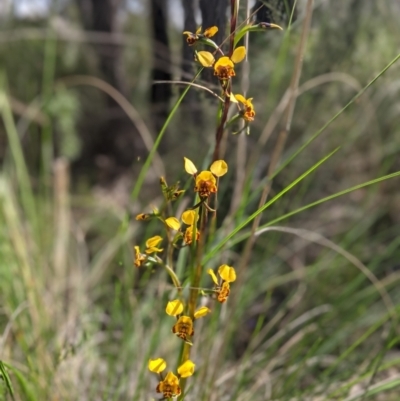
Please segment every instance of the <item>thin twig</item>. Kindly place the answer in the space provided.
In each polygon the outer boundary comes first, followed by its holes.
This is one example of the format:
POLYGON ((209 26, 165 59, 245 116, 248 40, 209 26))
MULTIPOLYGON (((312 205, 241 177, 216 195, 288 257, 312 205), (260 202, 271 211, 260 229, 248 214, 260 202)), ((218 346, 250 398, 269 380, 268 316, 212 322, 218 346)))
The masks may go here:
POLYGON ((192 86, 206 91, 210 93, 212 95, 217 98, 222 102, 224 102, 224 99, 223 99, 210 89, 202 85, 192 82, 176 80, 170 80, 172 81, 166 80, 156 80, 151 83, 153 84, 176 84, 188 86, 192 86))

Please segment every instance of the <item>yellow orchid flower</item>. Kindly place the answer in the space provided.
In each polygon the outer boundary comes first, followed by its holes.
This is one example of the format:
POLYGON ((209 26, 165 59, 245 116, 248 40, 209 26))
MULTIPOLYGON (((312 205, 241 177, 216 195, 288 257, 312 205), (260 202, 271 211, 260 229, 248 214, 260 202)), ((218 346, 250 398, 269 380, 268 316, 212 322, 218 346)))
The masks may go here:
POLYGON ((216 179, 215 176, 209 171, 202 171, 201 173, 196 176, 195 185, 194 191, 199 193, 200 198, 206 198, 210 196, 210 194, 218 192, 217 191, 216 179))
POLYGON ((194 336, 193 321, 189 316, 180 316, 176 324, 172 327, 172 332, 178 336, 180 338, 186 342, 190 343, 188 336, 189 337, 194 336))
MULTIPOLYGON (((194 230, 195 226, 193 225, 191 226, 190 226, 186 229, 183 237, 184 241, 187 245, 190 245, 193 241, 194 234, 195 228, 194 230)), ((196 235, 195 240, 198 241, 200 237, 200 233, 197 227, 196 228, 196 235)))
POLYGON ((214 65, 214 75, 218 77, 218 79, 222 80, 226 80, 236 75, 234 69, 234 65, 240 62, 245 58, 246 54, 246 49, 243 45, 235 49, 231 57, 224 56, 217 60, 217 61, 214 65))
POLYGON ((230 283, 236 281, 236 273, 234 268, 225 264, 218 267, 218 273, 221 279, 221 281, 217 279, 217 277, 212 269, 208 269, 207 272, 211 277, 215 285, 215 290, 217 294, 217 299, 220 303, 224 303, 227 299, 230 293, 230 283))
POLYGON ((214 36, 218 31, 218 27, 214 26, 208 28, 203 32, 205 33, 201 33, 202 28, 200 27, 197 29, 195 33, 193 33, 188 31, 184 31, 183 34, 187 36, 186 39, 187 42, 190 46, 194 44, 200 39, 204 37, 206 38, 210 38, 214 36))
POLYGON ((230 293, 230 286, 228 282, 223 282, 222 286, 221 286, 217 292, 217 300, 221 303, 227 302, 226 301, 230 293))
MULTIPOLYGON (((167 399, 181 395, 181 389, 179 383, 180 378, 185 378, 189 377, 193 375, 195 370, 195 364, 189 359, 179 366, 177 370, 178 376, 173 373, 174 372, 169 371, 163 380, 159 382, 156 388, 156 392, 163 394, 164 399, 167 399)), ((164 359, 158 358, 153 360, 149 359, 148 367, 150 371, 158 374, 162 377, 161 373, 166 369, 167 365, 164 359)))
POLYGON ((141 253, 140 250, 139 246, 134 246, 135 254, 135 258, 134 263, 136 267, 140 267, 144 262, 146 259, 146 255, 141 253))
POLYGON ((162 248, 158 248, 157 246, 163 239, 162 237, 157 235, 150 238, 146 241, 146 245, 147 249, 145 250, 146 254, 158 253, 163 251, 163 249, 162 248))
POLYGON ((249 98, 247 99, 243 96, 239 94, 238 94, 234 96, 238 102, 240 102, 243 106, 243 108, 241 108, 240 113, 242 117, 245 121, 249 122, 253 121, 256 113, 255 113, 252 101, 253 98, 249 98))
POLYGON ((145 254, 140 253, 140 247, 138 246, 134 246, 135 256, 135 258, 134 263, 136 267, 140 267, 147 259, 147 255, 149 255, 153 253, 158 253, 163 251, 162 247, 161 249, 156 246, 164 239, 162 237, 157 235, 150 238, 146 241, 146 247, 145 254))
POLYGON ((218 160, 212 163, 209 170, 202 171, 199 173, 193 162, 186 158, 184 158, 185 164, 185 169, 187 173, 194 176, 195 180, 195 186, 194 191, 199 193, 199 196, 204 199, 208 197, 211 194, 217 192, 217 182, 216 177, 220 177, 226 174, 228 170, 228 164, 223 160, 218 160))
POLYGON ((194 313, 193 318, 185 315, 181 315, 184 310, 184 305, 182 301, 177 299, 175 300, 169 301, 166 307, 166 313, 169 315, 177 318, 177 321, 172 328, 172 332, 180 338, 189 344, 192 344, 188 338, 194 335, 194 324, 193 320, 194 319, 198 319, 203 317, 212 312, 208 307, 204 306, 198 308, 194 313))
POLYGON ((135 219, 138 221, 144 221, 149 219, 150 218, 150 214, 146 213, 141 213, 137 215, 136 215, 135 219))
POLYGON ((205 51, 201 51, 196 53, 197 61, 204 67, 214 67, 214 75, 218 77, 218 79, 224 81, 236 75, 235 73, 234 66, 245 58, 246 54, 246 48, 243 46, 238 46, 234 51, 231 57, 226 56, 220 57, 215 63, 215 59, 212 53, 205 51))
POLYGON ((179 385, 179 381, 178 377, 173 374, 172 372, 168 372, 164 380, 160 381, 156 388, 156 391, 163 394, 164 399, 170 399, 170 398, 179 396, 181 393, 181 389, 179 385))

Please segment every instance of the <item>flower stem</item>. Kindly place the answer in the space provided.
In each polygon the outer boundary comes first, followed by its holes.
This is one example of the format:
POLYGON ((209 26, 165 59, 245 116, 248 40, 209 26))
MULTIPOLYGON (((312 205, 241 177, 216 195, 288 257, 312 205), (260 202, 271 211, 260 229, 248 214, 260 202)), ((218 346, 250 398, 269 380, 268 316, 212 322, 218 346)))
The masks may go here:
MULTIPOLYGON (((200 207, 200 236, 196 250, 195 266, 195 270, 191 282, 191 287, 189 295, 188 308, 188 315, 194 320, 194 314, 197 304, 197 302, 202 273, 202 260, 205 242, 205 231, 207 220, 207 210, 202 204, 200 207)), ((185 362, 190 359, 191 344, 185 343, 184 342, 181 360, 181 365, 185 362)), ((184 395, 184 391, 186 383, 186 379, 181 380, 181 386, 182 394, 179 399, 183 399, 184 395)))
MULTIPOLYGON (((219 159, 220 144, 222 139, 228 115, 230 103, 231 80, 229 78, 223 86, 224 92, 224 103, 222 115, 216 133, 216 140, 214 152, 213 157, 213 162, 219 159)), ((234 40, 237 22, 238 10, 238 4, 237 0, 231 0, 231 18, 230 22, 229 53, 229 58, 233 54, 234 48, 234 40)))

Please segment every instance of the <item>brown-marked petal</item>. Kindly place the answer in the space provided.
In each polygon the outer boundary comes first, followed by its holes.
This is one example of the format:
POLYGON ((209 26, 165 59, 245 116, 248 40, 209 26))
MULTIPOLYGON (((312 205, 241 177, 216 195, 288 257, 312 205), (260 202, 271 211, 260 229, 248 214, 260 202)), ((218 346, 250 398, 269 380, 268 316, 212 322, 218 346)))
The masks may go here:
POLYGON ((148 365, 149 370, 152 372, 156 373, 160 373, 165 370, 166 366, 167 366, 165 360, 161 358, 159 358, 152 360, 150 358, 148 365))
POLYGON ((175 316, 179 315, 183 312, 184 306, 181 300, 174 300, 173 301, 169 301, 166 307, 166 313, 171 316, 175 316))

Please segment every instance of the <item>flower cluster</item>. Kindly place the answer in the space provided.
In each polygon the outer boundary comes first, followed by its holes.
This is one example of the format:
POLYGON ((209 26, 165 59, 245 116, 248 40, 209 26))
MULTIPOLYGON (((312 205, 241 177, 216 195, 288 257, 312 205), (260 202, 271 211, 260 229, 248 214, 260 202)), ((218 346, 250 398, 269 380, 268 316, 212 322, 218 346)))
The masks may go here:
POLYGON ((202 31, 201 27, 194 32, 184 31, 187 44, 194 47, 195 60, 204 68, 212 69, 221 89, 221 93, 217 96, 222 103, 218 113, 218 122, 213 160, 208 169, 199 171, 190 159, 184 157, 184 168, 193 180, 191 206, 185 210, 173 206, 188 190, 180 189, 179 182, 169 185, 164 177, 159 180, 164 200, 161 206, 150 213, 141 213, 136 216, 137 221, 158 221, 162 232, 146 240, 143 254, 138 244, 134 246, 134 265, 139 268, 160 266, 166 270, 174 287, 174 292, 165 308, 165 313, 175 321, 171 325, 171 331, 181 345, 176 373, 172 370, 164 374, 168 364, 163 358, 150 359, 148 366, 150 371, 159 375, 159 381, 156 387, 156 392, 161 393, 164 399, 180 396, 185 397, 185 379, 193 375, 195 370, 195 365, 190 358, 191 349, 198 329, 196 321, 205 317, 213 311, 208 307, 214 299, 221 304, 226 303, 230 295, 232 283, 236 281, 236 270, 227 264, 222 264, 215 270, 205 268, 203 261, 210 234, 213 230, 217 212, 217 196, 220 184, 220 179, 228 173, 228 164, 219 158, 219 152, 221 139, 228 126, 237 119, 241 119, 247 131, 256 114, 253 105, 253 98, 248 98, 242 94, 233 92, 233 81, 236 76, 236 66, 247 57, 246 47, 237 45, 246 33, 280 27, 273 24, 249 24, 236 30, 237 14, 231 19, 230 49, 229 54, 225 54, 220 45, 216 44, 212 39, 218 31, 217 27, 213 26, 202 31), (185 247, 189 247, 184 278, 178 277, 178 273, 174 266, 177 250, 185 247), (238 109, 228 121, 231 105, 238 109), (213 52, 198 48, 205 45, 213 48, 213 52), (204 296, 200 305, 199 298, 200 294, 204 296), (180 284, 182 279, 186 285, 180 284))
POLYGON ((177 299, 172 301, 168 302, 166 309, 166 313, 177 318, 177 321, 172 328, 172 332, 187 343, 192 344, 190 339, 194 334, 194 324, 193 320, 198 319, 207 315, 211 311, 208 307, 204 306, 200 307, 194 312, 193 319, 189 316, 183 314, 184 310, 184 305, 182 301, 177 299))
POLYGON ((203 32, 205 33, 201 33, 202 29, 201 27, 198 28, 195 33, 193 33, 188 31, 184 31, 183 34, 187 36, 186 39, 187 43, 191 46, 195 44, 205 38, 210 38, 214 36, 218 31, 218 27, 214 26, 209 28, 208 28, 203 32))
POLYGON ((160 248, 158 248, 159 243, 164 239, 162 237, 157 235, 150 238, 146 241, 146 247, 145 254, 140 253, 140 249, 139 245, 134 247, 135 253, 135 258, 134 263, 136 267, 140 267, 147 259, 148 255, 161 252, 164 250, 160 248))
MULTIPOLYGON (((244 60, 246 56, 246 48, 243 46, 237 46, 230 56, 223 55, 216 60, 213 53, 204 50, 196 52, 196 59, 204 68, 213 68, 214 74, 219 80, 227 98, 228 98, 238 105, 238 116, 244 120, 246 124, 253 121, 255 116, 255 112, 252 102, 252 98, 246 99, 243 95, 239 94, 232 96, 229 85, 230 79, 236 76, 235 65, 244 60)), ((217 27, 212 27, 205 30, 204 34, 201 34, 201 29, 197 30, 196 33, 193 33, 185 31, 184 34, 187 35, 187 41, 190 46, 196 43, 203 37, 210 38, 217 32, 217 27)), ((215 48, 220 50, 218 46, 215 43, 215 48)), ((207 45, 211 43, 204 43, 207 45)))
MULTIPOLYGON (((229 165, 223 160, 218 160, 213 162, 208 170, 199 171, 190 159, 184 157, 184 169, 193 179, 192 192, 195 198, 192 208, 185 210, 178 218, 170 215, 172 204, 180 196, 175 196, 179 190, 179 183, 169 186, 163 177, 160 182, 165 201, 164 206, 159 209, 154 208, 152 213, 141 213, 136 216, 136 220, 141 221, 157 220, 161 222, 165 234, 152 236, 145 243, 145 249, 142 254, 139 246, 134 246, 134 266, 143 267, 158 265, 165 267, 178 291, 180 297, 169 301, 166 306, 165 313, 176 320, 171 326, 171 332, 185 344, 191 346, 195 332, 195 322, 211 313, 209 306, 197 306, 197 296, 194 303, 190 297, 186 302, 182 294, 180 282, 173 268, 172 249, 187 246, 196 246, 204 233, 205 224, 207 220, 205 217, 209 211, 216 212, 211 207, 213 197, 218 191, 220 178, 227 174, 229 165), (165 248, 166 255, 162 256, 165 248)), ((170 371, 163 377, 162 373, 166 368, 166 363, 163 359, 159 358, 149 361, 149 369, 153 372, 160 374, 160 381, 156 387, 156 391, 163 394, 164 398, 179 396, 182 391, 180 384, 180 378, 186 378, 194 373, 194 363, 187 358, 183 360, 176 374, 170 371)), ((230 284, 237 278, 234 268, 224 264, 218 270, 219 280, 211 269, 208 270, 214 285, 202 289, 202 293, 213 295, 221 304, 227 300, 230 290, 230 284)), ((199 287, 200 282, 192 283, 195 288, 199 287)), ((199 278, 203 277, 200 270, 199 278)))
POLYGON ((167 365, 164 359, 158 358, 153 360, 149 359, 148 367, 150 371, 159 374, 160 380, 156 388, 156 392, 162 393, 164 398, 166 399, 178 396, 180 395, 182 391, 179 382, 181 378, 186 378, 192 376, 194 372, 195 368, 195 364, 190 360, 185 361, 183 364, 178 367, 177 371, 177 375, 170 371, 163 378, 162 372, 166 369, 167 365))
POLYGON ((204 201, 212 194, 217 193, 217 179, 227 173, 228 167, 225 161, 221 160, 217 160, 210 166, 210 170, 206 170, 199 173, 197 169, 191 160, 184 158, 185 164, 185 169, 187 173, 193 176, 195 183, 194 191, 198 193, 201 200, 204 201))
POLYGON ((218 280, 213 270, 209 269, 207 272, 211 277, 215 285, 215 290, 217 294, 217 299, 220 303, 224 303, 227 299, 230 293, 230 283, 236 281, 236 273, 234 268, 225 264, 218 267, 218 273, 221 280, 218 280))

